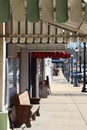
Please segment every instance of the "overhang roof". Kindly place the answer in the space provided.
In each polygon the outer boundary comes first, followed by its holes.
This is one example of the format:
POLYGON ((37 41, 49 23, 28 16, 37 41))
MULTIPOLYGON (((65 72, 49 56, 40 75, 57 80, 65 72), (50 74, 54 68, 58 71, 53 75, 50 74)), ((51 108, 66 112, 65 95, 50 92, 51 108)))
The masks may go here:
MULTIPOLYGON (((60 23, 56 22, 55 18, 56 10, 56 0, 44 0, 43 4, 45 2, 47 2, 47 3, 42 5, 41 3, 43 0, 39 0, 39 6, 40 20, 37 22, 31 22, 27 20, 23 20, 17 21, 17 19, 15 20, 14 16, 17 15, 17 10, 18 8, 20 12, 20 6, 15 6, 15 4, 14 2, 18 0, 10 0, 11 14, 11 18, 9 22, 5 24, 5 35, 1 34, 0 33, 0 37, 6 37, 6 42, 9 43, 16 43, 22 46, 25 46, 26 44, 27 43, 32 43, 32 45, 36 43, 39 44, 47 44, 52 44, 56 43, 57 44, 64 43, 68 43, 70 40, 73 41, 77 39, 77 37, 79 37, 83 40, 86 39, 87 31, 87 22, 85 21, 84 20, 84 11, 86 3, 81 0, 68 0, 68 17, 69 15, 68 21, 67 21, 64 23, 60 23), (52 6, 53 10, 53 19, 50 19, 50 15, 52 15, 51 8, 49 8, 52 6), (49 3, 49 5, 51 6, 46 6, 48 2, 49 3), (52 5, 50 5, 50 4, 54 4, 52 5), (45 13, 45 15, 42 14, 45 13), (46 11, 47 11, 47 13, 45 12, 46 11), (71 34, 72 31, 72 36, 71 34), (81 15, 82 13, 82 17, 81 15), (45 9, 45 11, 44 10, 45 9)), ((23 3, 24 3, 26 9, 27 4, 27 0, 19 0, 17 1, 21 2, 21 7, 23 6, 24 8, 23 3)), ((67 45, 63 44, 63 49, 67 47, 65 46, 67 45)), ((27 45, 31 46, 29 44, 27 45)))

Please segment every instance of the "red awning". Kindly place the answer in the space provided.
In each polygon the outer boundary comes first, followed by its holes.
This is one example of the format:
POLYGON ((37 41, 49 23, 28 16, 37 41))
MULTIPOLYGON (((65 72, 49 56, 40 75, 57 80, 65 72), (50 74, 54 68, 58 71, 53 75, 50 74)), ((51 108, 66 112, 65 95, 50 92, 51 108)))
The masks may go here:
POLYGON ((70 53, 68 52, 32 52, 31 55, 32 57, 39 58, 70 58, 70 53))

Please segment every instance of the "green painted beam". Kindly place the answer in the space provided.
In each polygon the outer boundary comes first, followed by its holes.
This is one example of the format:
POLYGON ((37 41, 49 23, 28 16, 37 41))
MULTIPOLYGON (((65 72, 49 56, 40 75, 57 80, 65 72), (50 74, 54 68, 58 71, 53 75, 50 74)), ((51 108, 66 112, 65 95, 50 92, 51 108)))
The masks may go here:
POLYGON ((39 0, 27 0, 27 11, 26 9, 27 13, 27 20, 29 20, 31 22, 38 22, 40 20, 39 11, 39 0))
POLYGON ((84 19, 87 23, 87 3, 85 6, 84 18, 84 19))
POLYGON ((65 23, 68 19, 68 0, 56 0, 56 21, 59 23, 65 23))
POLYGON ((10 1, 8 0, 0 0, 0 22, 8 22, 10 19, 10 1))

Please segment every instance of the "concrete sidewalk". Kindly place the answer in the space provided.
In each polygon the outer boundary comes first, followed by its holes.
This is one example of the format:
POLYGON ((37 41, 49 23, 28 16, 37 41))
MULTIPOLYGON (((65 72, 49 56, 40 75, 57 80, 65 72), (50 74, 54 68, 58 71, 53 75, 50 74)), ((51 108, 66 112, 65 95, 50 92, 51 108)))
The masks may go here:
POLYGON ((55 77, 54 78, 53 82, 51 84, 51 94, 47 97, 49 98, 42 98, 41 100, 40 117, 37 117, 35 121, 31 121, 31 128, 24 128, 24 130, 58 130, 87 130, 87 93, 83 93, 81 92, 82 88, 82 84, 80 87, 73 87, 73 85, 67 82, 65 78, 63 76, 61 72, 60 71, 60 75, 55 77))

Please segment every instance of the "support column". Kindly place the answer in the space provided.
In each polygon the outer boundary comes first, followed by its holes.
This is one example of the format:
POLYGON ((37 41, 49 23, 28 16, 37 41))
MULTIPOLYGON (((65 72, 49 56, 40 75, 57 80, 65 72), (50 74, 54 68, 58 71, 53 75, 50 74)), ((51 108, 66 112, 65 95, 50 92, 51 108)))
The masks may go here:
MULTIPOLYGON (((4 38, 0 38, 0 130, 9 130, 9 126, 8 113, 5 109, 5 66, 6 52, 6 44, 4 38)), ((4 34, 4 32, 5 28, 3 27, 5 27, 4 24, 0 24, 0 34, 4 34)))
POLYGON ((20 70, 21 68, 20 73, 20 85, 21 89, 20 87, 20 92, 22 92, 26 90, 26 88, 27 90, 29 85, 28 84, 28 53, 26 48, 22 48, 21 51, 21 57, 20 70))

